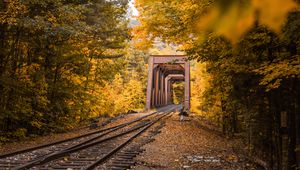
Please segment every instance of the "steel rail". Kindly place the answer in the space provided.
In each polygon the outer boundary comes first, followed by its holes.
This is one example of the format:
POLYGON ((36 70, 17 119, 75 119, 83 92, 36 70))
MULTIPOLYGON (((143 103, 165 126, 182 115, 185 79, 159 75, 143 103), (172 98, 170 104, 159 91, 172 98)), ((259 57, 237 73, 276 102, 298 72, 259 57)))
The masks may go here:
POLYGON ((104 162, 108 159, 114 154, 124 147, 134 139, 136 138, 160 120, 165 117, 171 113, 172 113, 172 111, 168 111, 170 112, 164 114, 157 119, 153 121, 144 127, 131 137, 127 140, 108 153, 104 156, 92 164, 88 166, 85 170, 91 170, 95 168, 100 164, 104 162))
POLYGON ((62 156, 67 155, 72 153, 98 144, 112 139, 127 134, 144 127, 148 125, 148 123, 145 124, 116 135, 109 137, 103 139, 98 141, 94 142, 93 141, 110 133, 122 128, 139 121, 144 119, 152 115, 159 116, 158 112, 164 112, 168 110, 174 110, 174 106, 170 108, 164 108, 160 110, 158 110, 146 115, 125 123, 111 127, 98 130, 71 138, 47 144, 21 150, 14 152, 6 154, 0 155, 0 159, 6 158, 7 157, 11 157, 19 154, 28 152, 40 149, 51 146, 54 146, 63 143, 82 138, 87 136, 92 135, 99 133, 101 133, 101 134, 95 137, 93 137, 80 143, 67 148, 62 148, 61 150, 46 154, 36 159, 32 159, 31 161, 24 164, 20 166, 21 165, 10 168, 17 169, 25 169, 38 165, 44 164, 51 161, 52 160, 58 159, 62 156))
POLYGON ((1 159, 13 156, 24 153, 40 149, 51 146, 56 145, 67 142, 78 139, 89 136, 99 133, 106 132, 104 131, 109 131, 114 129, 118 129, 122 127, 124 127, 131 124, 141 120, 157 113, 159 112, 156 112, 158 111, 154 112, 136 119, 132 121, 128 122, 118 125, 112 127, 106 128, 91 132, 85 134, 70 138, 46 144, 33 147, 20 150, 13 152, 12 152, 5 154, 0 155, 0 159, 1 159))
POLYGON ((51 161, 62 157, 78 151, 97 145, 115 138, 120 137, 124 135, 128 134, 139 129, 148 125, 150 123, 148 122, 146 123, 130 129, 124 132, 108 137, 105 138, 98 141, 92 142, 85 145, 74 148, 67 150, 60 151, 55 153, 53 153, 44 157, 42 157, 33 161, 17 167, 12 168, 12 170, 20 170, 27 169, 33 167, 37 165, 41 165, 51 161))

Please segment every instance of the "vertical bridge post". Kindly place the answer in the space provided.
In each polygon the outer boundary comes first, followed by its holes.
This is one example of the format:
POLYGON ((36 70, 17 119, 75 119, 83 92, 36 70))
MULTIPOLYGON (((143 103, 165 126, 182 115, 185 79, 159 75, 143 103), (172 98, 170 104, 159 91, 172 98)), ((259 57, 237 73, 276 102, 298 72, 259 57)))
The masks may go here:
POLYGON ((189 62, 185 62, 185 83, 184 98, 184 107, 188 109, 190 109, 190 64, 189 62))
POLYGON ((153 65, 154 67, 153 61, 153 57, 151 57, 149 58, 148 67, 148 80, 147 87, 146 102, 146 109, 150 109, 151 107, 152 102, 153 100, 152 101, 153 89, 153 68, 154 70, 153 65))

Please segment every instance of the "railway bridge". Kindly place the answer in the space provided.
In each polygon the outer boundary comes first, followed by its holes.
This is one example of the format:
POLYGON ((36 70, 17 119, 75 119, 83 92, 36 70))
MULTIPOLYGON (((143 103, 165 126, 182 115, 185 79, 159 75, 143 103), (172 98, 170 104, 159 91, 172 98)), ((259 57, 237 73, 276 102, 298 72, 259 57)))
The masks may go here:
POLYGON ((187 59, 187 56, 183 55, 151 55, 149 59, 148 68, 148 79, 147 90, 146 109, 156 108, 168 105, 173 103, 173 97, 172 93, 173 93, 172 85, 177 82, 184 82, 184 99, 183 104, 186 109, 190 109, 190 63, 187 59))

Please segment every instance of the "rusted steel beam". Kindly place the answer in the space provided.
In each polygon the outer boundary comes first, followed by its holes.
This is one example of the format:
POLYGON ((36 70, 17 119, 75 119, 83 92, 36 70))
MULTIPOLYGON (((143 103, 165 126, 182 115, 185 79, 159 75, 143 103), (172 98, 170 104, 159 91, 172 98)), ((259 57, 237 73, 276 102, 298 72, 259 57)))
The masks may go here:
POLYGON ((172 94, 172 88, 171 84, 175 81, 185 81, 184 100, 184 105, 188 110, 190 107, 190 63, 186 60, 186 56, 182 55, 155 55, 150 57, 149 62, 147 93, 146 109, 148 109, 169 104, 173 101, 172 94))
POLYGON ((165 84, 164 82, 165 90, 165 94, 164 92, 165 98, 165 103, 163 104, 167 105, 168 103, 168 94, 169 86, 168 88, 169 78, 167 77, 166 76, 164 80, 165 84))
POLYGON ((163 103, 163 97, 162 97, 164 93, 163 90, 163 73, 162 71, 160 78, 160 83, 161 81, 160 86, 161 91, 160 98, 160 104, 162 107, 163 103))
POLYGON ((184 60, 186 60, 186 56, 182 55, 152 55, 150 56, 154 58, 154 63, 157 64, 181 64, 179 63, 183 64, 187 61, 184 60))
POLYGON ((162 71, 160 67, 159 72, 157 79, 158 77, 158 89, 157 102, 157 106, 160 107, 161 105, 161 77, 162 71))
POLYGON ((190 62, 185 62, 185 84, 184 99, 184 107, 189 110, 190 108, 190 62))
POLYGON ((184 75, 180 74, 171 74, 167 76, 166 75, 166 79, 178 79, 179 81, 179 79, 184 81, 185 78, 184 75))
POLYGON ((161 79, 161 90, 162 88, 161 93, 162 91, 161 96, 161 105, 164 105, 165 104, 164 99, 164 92, 165 94, 164 85, 164 74, 162 74, 161 79))
POLYGON ((155 90, 156 81, 155 76, 156 78, 156 68, 154 68, 153 73, 152 80, 153 78, 153 87, 152 102, 150 108, 154 105, 155 105, 155 98, 156 88, 155 90))
POLYGON ((168 84, 168 89, 169 87, 168 94, 168 104, 171 104, 172 102, 171 98, 172 94, 171 89, 171 83, 169 79, 168 84))
POLYGON ((148 80, 147 87, 146 102, 146 109, 150 109, 151 107, 152 94, 154 93, 152 93, 153 89, 153 68, 154 70, 153 65, 154 67, 153 59, 151 56, 148 61, 148 80))
POLYGON ((159 68, 157 68, 155 76, 155 101, 154 106, 158 106, 158 102, 159 88, 159 68))
POLYGON ((165 72, 165 75, 174 74, 180 74, 184 75, 185 71, 183 70, 169 70, 165 72))
POLYGON ((170 83, 170 102, 173 103, 173 80, 171 80, 170 83))
MULTIPOLYGON (((166 88, 170 89, 171 84, 170 81, 171 80, 177 80, 184 81, 184 75, 180 74, 171 74, 167 76, 166 76, 165 80, 166 84, 166 88)), ((165 103, 165 105, 170 104, 170 94, 171 96, 170 92, 171 93, 169 89, 168 91, 166 91, 165 95, 167 99, 165 103)))

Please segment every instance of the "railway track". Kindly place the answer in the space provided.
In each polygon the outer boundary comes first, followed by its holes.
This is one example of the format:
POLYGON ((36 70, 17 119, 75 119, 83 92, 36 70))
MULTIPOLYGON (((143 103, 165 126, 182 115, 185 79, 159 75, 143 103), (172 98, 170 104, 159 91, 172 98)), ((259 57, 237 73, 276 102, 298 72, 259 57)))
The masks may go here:
POLYGON ((111 127, 98 130, 72 138, 27 149, 3 155, 0 155, 0 169, 69 169, 67 168, 76 169, 93 169, 95 168, 124 147, 135 138, 136 138, 158 121, 169 114, 175 108, 174 106, 158 112, 154 112, 128 122, 111 127))

